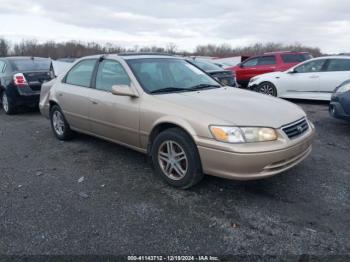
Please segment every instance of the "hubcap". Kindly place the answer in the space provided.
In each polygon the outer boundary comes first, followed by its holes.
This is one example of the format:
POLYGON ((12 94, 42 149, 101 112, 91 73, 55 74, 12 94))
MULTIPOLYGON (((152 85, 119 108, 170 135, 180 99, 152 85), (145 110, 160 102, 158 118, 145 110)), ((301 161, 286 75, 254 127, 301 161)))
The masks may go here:
POLYGON ((272 86, 269 84, 264 84, 259 87, 259 92, 267 95, 272 95, 274 94, 274 90, 272 86))
POLYGON ((62 136, 64 133, 65 129, 65 125, 63 116, 60 111, 56 111, 53 113, 53 117, 52 122, 53 120, 53 126, 56 133, 60 136, 62 136))
POLYGON ((9 107, 8 102, 7 96, 4 92, 2 98, 2 103, 4 111, 8 112, 9 107))
POLYGON ((178 180, 182 179, 185 175, 187 171, 188 167, 188 162, 186 154, 182 147, 177 143, 173 141, 167 141, 163 142, 159 148, 158 153, 158 158, 159 164, 164 174, 168 177, 173 180, 178 180))

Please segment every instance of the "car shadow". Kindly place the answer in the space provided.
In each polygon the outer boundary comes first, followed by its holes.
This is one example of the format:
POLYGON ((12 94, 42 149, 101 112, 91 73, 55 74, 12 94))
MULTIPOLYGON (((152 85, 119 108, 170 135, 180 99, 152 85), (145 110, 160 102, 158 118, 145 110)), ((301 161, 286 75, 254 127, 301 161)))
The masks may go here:
POLYGON ((329 101, 319 100, 314 100, 298 99, 288 99, 290 98, 286 99, 286 100, 296 104, 314 105, 323 105, 328 106, 330 102, 329 101))

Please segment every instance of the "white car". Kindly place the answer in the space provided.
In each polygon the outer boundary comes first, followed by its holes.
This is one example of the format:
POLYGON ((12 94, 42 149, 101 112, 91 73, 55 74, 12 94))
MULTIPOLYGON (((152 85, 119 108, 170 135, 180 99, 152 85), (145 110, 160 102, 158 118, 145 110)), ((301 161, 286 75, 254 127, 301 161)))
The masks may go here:
POLYGON ((264 74, 254 77, 249 81, 248 88, 257 92, 280 97, 283 98, 304 99, 321 100, 330 100, 334 89, 342 83, 350 78, 350 56, 328 56, 311 59, 301 63, 283 72, 276 72, 264 74))

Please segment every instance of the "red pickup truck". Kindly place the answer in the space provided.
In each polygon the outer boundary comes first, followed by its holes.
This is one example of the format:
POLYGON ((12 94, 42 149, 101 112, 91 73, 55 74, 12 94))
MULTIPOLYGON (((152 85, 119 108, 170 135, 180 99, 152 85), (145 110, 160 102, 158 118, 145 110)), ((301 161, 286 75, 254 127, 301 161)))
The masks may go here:
POLYGON ((229 67, 224 69, 230 70, 235 73, 236 81, 238 86, 246 88, 248 84, 250 79, 255 76, 266 73, 277 71, 284 71, 299 63, 312 58, 312 56, 307 52, 300 52, 283 51, 277 52, 265 53, 261 55, 251 57, 239 64, 233 67, 229 67))

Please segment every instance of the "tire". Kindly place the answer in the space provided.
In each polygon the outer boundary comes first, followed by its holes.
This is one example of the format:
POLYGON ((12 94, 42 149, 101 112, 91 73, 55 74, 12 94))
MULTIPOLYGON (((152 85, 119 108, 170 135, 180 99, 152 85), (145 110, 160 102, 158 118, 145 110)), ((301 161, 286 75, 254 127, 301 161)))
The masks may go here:
POLYGON ((16 108, 15 107, 11 101, 9 101, 8 97, 5 91, 4 90, 1 94, 1 100, 2 108, 6 114, 10 115, 15 113, 16 112, 16 108))
POLYGON ((52 129, 56 137, 60 140, 70 140, 73 136, 73 132, 70 128, 70 127, 63 114, 62 111, 58 105, 55 105, 51 108, 50 113, 50 120, 52 129))
POLYGON ((172 186, 177 188, 186 189, 191 187, 198 183, 203 177, 200 159, 196 146, 190 136, 186 132, 179 128, 170 128, 160 133, 154 140, 151 151, 151 156, 154 169, 156 174, 160 176, 163 180, 172 186), (173 155, 177 153, 177 156, 173 155), (174 150, 169 150, 171 148, 174 150))
POLYGON ((277 97, 277 90, 275 86, 275 85, 270 82, 262 82, 256 87, 255 91, 262 94, 270 95, 276 97, 277 97))

